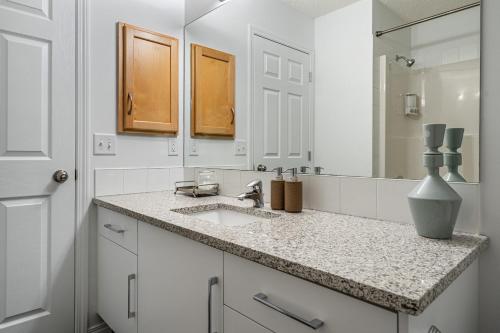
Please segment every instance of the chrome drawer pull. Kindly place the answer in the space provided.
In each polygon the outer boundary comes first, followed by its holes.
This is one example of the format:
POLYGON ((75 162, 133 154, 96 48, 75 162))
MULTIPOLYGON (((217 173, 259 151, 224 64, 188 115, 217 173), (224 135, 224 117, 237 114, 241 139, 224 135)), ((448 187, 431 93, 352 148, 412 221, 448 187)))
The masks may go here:
POLYGON ((104 227, 116 233, 122 234, 125 233, 126 230, 124 229, 119 229, 116 227, 110 224, 105 224, 104 227))
MULTIPOLYGON (((128 318, 135 318, 136 314, 135 311, 131 311, 131 291, 130 284, 131 286, 131 281, 136 279, 136 275, 134 274, 130 274, 128 277, 128 306, 127 304, 128 310, 128 318)), ((135 296, 134 298, 134 303, 135 301, 135 296)))
POLYGON ((213 277, 209 279, 208 284, 208 333, 217 333, 212 331, 212 288, 213 286, 218 284, 219 282, 218 277, 213 277))
POLYGON ((315 330, 323 326, 324 322, 318 319, 314 319, 310 321, 304 319, 278 306, 271 303, 268 299, 267 295, 259 293, 252 297, 256 301, 264 305, 273 309, 282 314, 303 324, 315 330))

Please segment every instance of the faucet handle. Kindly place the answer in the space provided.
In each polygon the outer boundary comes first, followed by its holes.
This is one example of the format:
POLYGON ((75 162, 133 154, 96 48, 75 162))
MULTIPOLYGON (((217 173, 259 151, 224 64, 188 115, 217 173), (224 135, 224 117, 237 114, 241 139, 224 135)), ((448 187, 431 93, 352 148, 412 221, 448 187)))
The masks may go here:
POLYGON ((247 187, 256 188, 262 189, 262 181, 260 179, 256 179, 252 181, 247 184, 247 187))

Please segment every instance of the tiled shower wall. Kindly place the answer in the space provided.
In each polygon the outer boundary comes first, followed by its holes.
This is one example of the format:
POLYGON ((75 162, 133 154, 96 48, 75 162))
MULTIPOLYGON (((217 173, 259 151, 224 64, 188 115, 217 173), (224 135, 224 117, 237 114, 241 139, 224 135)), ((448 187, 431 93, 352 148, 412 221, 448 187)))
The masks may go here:
MULTIPOLYGON (((407 194, 417 185, 417 181, 322 175, 318 176, 310 175, 300 175, 300 179, 303 183, 303 190, 304 208, 317 210, 372 218, 404 223, 413 223, 407 201, 407 194)), ((95 169, 95 196, 173 190, 176 181, 197 179, 198 170, 206 170, 199 168, 185 168, 178 167, 172 168, 101 169, 95 169)), ((246 186, 252 179, 261 179, 263 183, 265 201, 268 202, 270 197, 270 182, 273 178, 273 174, 269 172, 262 172, 216 169, 210 169, 215 171, 217 180, 221 187, 221 195, 234 196, 247 190, 246 186)), ((474 233, 478 233, 480 229, 480 184, 469 184, 455 183, 451 186, 460 194, 463 200, 457 223, 456 230, 474 233)))

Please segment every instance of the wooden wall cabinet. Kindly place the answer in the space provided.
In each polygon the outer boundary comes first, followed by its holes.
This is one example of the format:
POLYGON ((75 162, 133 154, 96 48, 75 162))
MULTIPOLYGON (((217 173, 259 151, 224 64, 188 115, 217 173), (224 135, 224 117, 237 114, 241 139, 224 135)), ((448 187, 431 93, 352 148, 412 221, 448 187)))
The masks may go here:
POLYGON ((179 96, 178 87, 179 68, 178 39, 123 23, 118 23, 119 32, 118 41, 118 133, 138 133, 164 135, 178 133, 179 96))
POLYGON ((234 137, 235 133, 235 57, 230 54, 196 44, 191 44, 191 136, 205 136, 234 137))

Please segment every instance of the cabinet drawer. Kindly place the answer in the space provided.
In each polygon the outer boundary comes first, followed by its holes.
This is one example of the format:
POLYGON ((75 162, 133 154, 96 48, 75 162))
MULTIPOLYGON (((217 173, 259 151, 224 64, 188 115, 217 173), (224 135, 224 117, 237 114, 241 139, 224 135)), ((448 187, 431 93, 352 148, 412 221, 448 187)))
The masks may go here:
POLYGON ((98 207, 98 226, 99 234, 121 246, 137 255, 137 220, 131 218, 104 208, 98 207))
POLYGON ((262 326, 251 320, 243 316, 225 305, 224 310, 224 333, 273 333, 262 326))
POLYGON ((276 333, 308 333, 312 332, 331 333, 397 333, 397 314, 339 293, 247 260, 225 253, 224 260, 224 303, 228 306, 276 333), (315 329, 280 312, 280 308, 311 323, 314 318, 323 321, 323 326, 315 329), (259 293, 261 302, 254 299, 259 293))

